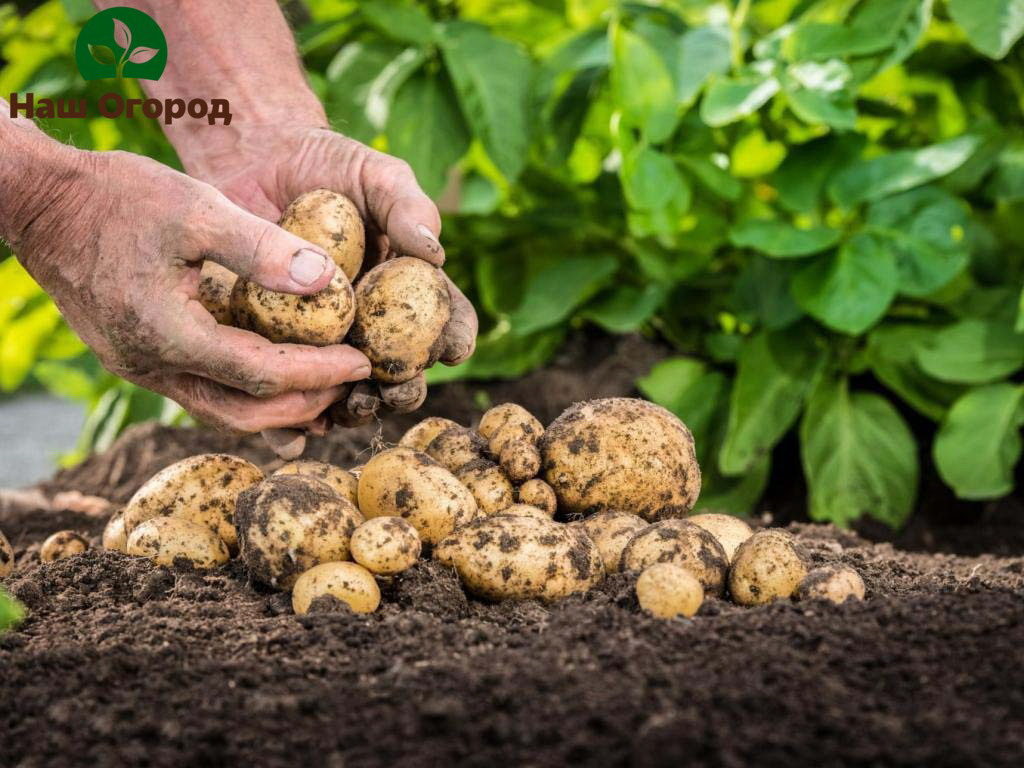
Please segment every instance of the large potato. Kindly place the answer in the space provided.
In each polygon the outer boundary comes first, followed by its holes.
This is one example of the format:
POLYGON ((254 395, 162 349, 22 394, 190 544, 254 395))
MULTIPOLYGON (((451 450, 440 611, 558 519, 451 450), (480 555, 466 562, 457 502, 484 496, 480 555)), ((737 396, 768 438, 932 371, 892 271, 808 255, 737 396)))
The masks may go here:
POLYGON ((5 535, 0 530, 0 580, 10 575, 13 570, 15 561, 13 549, 5 535))
POLYGON ((536 517, 503 515, 480 518, 457 530, 438 545, 433 555, 440 562, 454 567, 468 590, 480 596, 496 600, 533 598, 551 600, 592 588, 604 575, 597 547, 581 530, 536 517))
POLYGON ((205 526, 182 518, 157 517, 143 522, 133 530, 126 543, 126 551, 129 555, 150 558, 155 564, 170 567, 183 560, 196 568, 207 569, 223 565, 229 561, 229 552, 223 540, 205 526))
POLYGON ((263 472, 253 464, 241 458, 225 454, 205 454, 186 458, 158 472, 135 493, 124 509, 124 525, 128 535, 145 520, 160 516, 181 517, 207 526, 224 540, 232 552, 238 547, 234 519, 236 500, 243 490, 263 480, 263 472))
POLYGON ((729 579, 730 591, 734 601, 742 605, 758 605, 791 597, 807 575, 807 556, 803 549, 790 534, 779 530, 766 530, 757 532, 740 545, 735 553, 729 579))
POLYGON ((281 293, 269 290, 252 281, 240 278, 236 282, 231 295, 231 306, 234 322, 238 327, 257 333, 275 343, 291 343, 321 346, 340 344, 351 327, 355 313, 355 299, 352 286, 343 272, 339 268, 325 288, 315 294, 303 296, 281 293))
POLYGON ((435 544, 460 526, 466 524, 477 515, 477 504, 471 492, 451 473, 428 456, 407 448, 399 447, 378 453, 363 468, 359 481, 359 506, 365 517, 399 516, 414 526, 424 543, 435 544))
POLYGON ((457 479, 469 489, 477 503, 479 511, 484 515, 493 515, 515 504, 515 493, 512 485, 502 469, 497 465, 485 459, 478 459, 464 465, 455 472, 457 479))
POLYGON ((90 543, 81 535, 71 530, 64 530, 53 534, 46 539, 41 546, 39 555, 42 562, 47 563, 76 556, 88 551, 90 543))
POLYGON ((417 258, 401 257, 382 263, 365 274, 356 285, 356 310, 348 341, 371 360, 373 377, 381 382, 395 384, 407 381, 435 362, 443 349, 442 333, 452 314, 447 285, 440 270, 417 258))
POLYGON ((730 563, 738 547, 753 534, 753 530, 745 521, 732 515, 716 513, 704 513, 687 517, 687 521, 699 526, 713 535, 722 546, 730 563))
POLYGON ((692 508, 699 494, 701 482, 692 436, 684 424, 667 410, 646 401, 627 398, 608 398, 579 403, 566 410, 549 426, 540 440, 543 463, 542 475, 555 491, 561 509, 567 512, 584 514, 613 509, 633 512, 650 521, 682 516, 692 508))
POLYGON ((332 488, 340 495, 354 504, 358 504, 358 479, 348 471, 329 463, 312 460, 296 460, 285 464, 273 473, 273 476, 292 475, 301 475, 313 477, 323 482, 332 488))
POLYGON ((220 325, 233 325, 233 315, 231 309, 231 295, 238 276, 226 268, 208 259, 202 266, 198 291, 198 300, 220 325))
POLYGON ((615 511, 605 511, 584 519, 581 523, 582 527, 598 547, 606 572, 614 573, 619 571, 623 552, 627 544, 639 531, 648 526, 647 522, 636 515, 615 511))
POLYGON ((443 431, 453 427, 461 426, 454 421, 441 417, 429 417, 422 420, 405 432, 399 441, 398 446, 410 448, 416 451, 425 452, 432 440, 443 431))
POLYGON ((622 551, 621 570, 641 571, 656 563, 665 562, 674 563, 686 569, 700 581, 706 594, 718 597, 723 594, 728 570, 728 560, 720 543, 706 530, 684 520, 672 519, 652 524, 634 535, 622 551))
POLYGON ((236 514, 241 559, 255 578, 273 587, 290 588, 301 573, 321 563, 349 560, 351 534, 364 520, 358 509, 320 480, 305 475, 276 475, 244 492, 239 496, 236 514))
POLYGON ((324 188, 319 188, 300 195, 284 211, 279 223, 281 227, 293 234, 323 249, 339 267, 350 281, 355 279, 362 265, 365 251, 365 229, 358 210, 353 202, 344 195, 324 188))
POLYGON ((345 602, 354 613, 371 613, 379 606, 381 598, 380 590, 372 574, 362 566, 351 562, 329 562, 313 567, 304 573, 297 579, 292 592, 293 611, 297 614, 306 614, 317 598, 329 596, 345 602))

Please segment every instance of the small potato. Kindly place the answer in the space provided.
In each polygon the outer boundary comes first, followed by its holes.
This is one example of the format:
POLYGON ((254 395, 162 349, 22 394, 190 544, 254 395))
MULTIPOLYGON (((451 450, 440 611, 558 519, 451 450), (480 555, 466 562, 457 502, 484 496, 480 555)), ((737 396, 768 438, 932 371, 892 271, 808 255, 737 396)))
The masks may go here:
POLYGON ((42 562, 47 563, 80 555, 89 549, 89 543, 84 537, 77 533, 69 530, 65 530, 52 534, 42 544, 39 555, 42 562))
POLYGON ((234 286, 231 297, 231 307, 235 325, 258 334, 275 343, 290 343, 323 346, 340 344, 351 326, 355 315, 355 300, 352 286, 343 272, 339 269, 325 288, 313 295, 300 296, 272 291, 254 282, 240 278, 234 286))
POLYGON ((320 480, 306 475, 276 475, 243 492, 239 497, 236 514, 241 559, 255 578, 273 587, 291 588, 301 573, 321 563, 349 560, 351 535, 365 518, 354 505, 320 480))
POLYGON ((315 566, 301 574, 295 582, 292 592, 293 611, 299 615, 307 613, 316 598, 329 596, 345 602, 353 612, 360 613, 371 613, 377 609, 381 600, 380 590, 372 574, 363 566, 350 562, 329 562, 315 566))
POLYGON ((422 543, 415 529, 410 523, 399 517, 378 517, 366 521, 356 528, 352 535, 350 546, 353 559, 374 574, 391 575, 407 570, 417 562, 421 553, 422 543))
POLYGON ((541 468, 541 455, 539 449, 534 445, 524 441, 518 441, 507 444, 498 455, 499 463, 513 482, 518 483, 523 483, 537 476, 541 468))
POLYGON ((488 448, 514 483, 522 483, 536 476, 541 468, 541 456, 536 444, 544 431, 543 424, 524 408, 514 403, 506 403, 493 407, 483 414, 478 431, 488 442, 488 448))
POLYGON ((580 530, 531 516, 501 514, 493 517, 480 518, 457 530, 435 547, 434 556, 440 563, 454 567, 468 590, 482 597, 498 600, 531 598, 550 600, 585 591, 595 585, 604 575, 596 545, 580 530))
POLYGON ((739 518, 731 515, 715 513, 704 513, 687 517, 686 520, 710 532, 719 542, 725 551, 727 558, 731 562, 738 547, 753 534, 753 530, 746 522, 739 518))
POLYGON ((400 257, 386 261, 367 272, 358 282, 355 293, 356 310, 348 341, 371 360, 373 378, 380 382, 395 384, 408 381, 435 362, 443 350, 442 334, 451 314, 451 300, 444 277, 439 269, 418 258, 400 257))
POLYGON ((237 498, 242 491, 263 480, 263 472, 253 464, 241 458, 225 454, 205 454, 186 458, 163 469, 147 481, 134 495, 123 510, 125 527, 129 536, 137 526, 146 520, 159 516, 181 517, 207 526, 224 540, 233 553, 237 548, 237 535, 234 522, 234 515, 237 498))
POLYGON ((538 478, 534 478, 527 481, 518 488, 517 496, 520 503, 540 508, 554 516, 557 510, 557 501, 554 491, 545 481, 538 478))
POLYGON ((458 480, 469 489, 477 503, 478 509, 482 515, 493 515, 515 504, 514 488, 501 468, 497 465, 485 459, 477 459, 466 464, 454 473, 458 480))
POLYGON ((231 293, 238 278, 233 272, 213 261, 207 260, 203 264, 200 274, 200 281, 198 289, 198 299, 201 304, 215 319, 220 325, 233 325, 233 318, 231 307, 231 293))
POLYGON ((707 530, 683 520, 671 519, 652 524, 634 535, 622 551, 621 570, 642 571, 651 565, 661 562, 672 562, 691 572, 703 586, 705 593, 716 597, 723 596, 728 568, 728 561, 721 545, 707 530))
POLYGON ((5 535, 0 530, 0 579, 4 579, 12 573, 15 562, 13 549, 5 535))
POLYGON ((123 510, 118 510, 111 517, 105 527, 102 536, 102 546, 108 550, 122 552, 126 552, 127 540, 127 532, 125 527, 123 510))
POLYGON ((454 421, 440 417, 427 417, 405 432, 399 441, 398 446, 410 448, 416 451, 425 452, 431 441, 439 434, 447 429, 460 426, 454 421))
POLYGON ((672 618, 679 616, 692 617, 699 610, 704 598, 704 590, 699 580, 684 568, 673 563, 666 562, 652 565, 643 571, 637 581, 635 588, 640 607, 658 618, 672 618))
POLYGON ((362 266, 365 250, 365 229, 357 207, 349 198, 342 194, 323 188, 318 188, 303 194, 290 203, 281 216, 279 225, 291 233, 323 249, 341 269, 350 281, 356 278, 362 266))
POLYGON ((477 433, 459 426, 440 432, 429 444, 425 453, 451 472, 455 473, 465 465, 483 459, 486 448, 484 440, 477 433))
POLYGON ((584 519, 581 523, 582 527, 598 547, 606 572, 614 573, 619 571, 623 552, 630 540, 641 530, 649 525, 644 519, 632 514, 615 511, 607 511, 584 519))
POLYGON ((414 526, 422 540, 431 545, 436 544, 458 527, 467 523, 478 514, 477 504, 471 492, 451 473, 425 454, 401 446, 378 453, 365 465, 359 480, 359 507, 367 519, 384 516, 400 516, 414 526))
POLYGON ((840 565, 829 565, 816 568, 810 571, 797 588, 795 595, 798 600, 824 599, 840 605, 848 599, 863 600, 865 596, 865 585, 859 573, 850 566, 840 565))
POLYGON ((332 488, 340 495, 355 505, 358 501, 358 479, 351 473, 337 466, 324 462, 312 460, 297 460, 285 464, 274 472, 272 476, 291 475, 301 475, 313 477, 323 482, 332 488))
POLYGON ((729 586, 733 600, 740 605, 753 606, 791 597, 806 576, 808 559, 802 548, 789 533, 778 530, 763 530, 752 535, 736 551, 730 573, 729 586))
POLYGON ((496 515, 517 517, 522 516, 529 517, 546 522, 553 522, 552 515, 545 510, 534 506, 523 504, 514 504, 496 513, 496 515))
POLYGON ((148 558, 158 565, 172 567, 183 560, 196 568, 207 569, 218 567, 228 562, 229 554, 226 543, 206 526, 182 518, 166 517, 157 517, 145 521, 135 528, 128 538, 126 549, 128 555, 148 558))

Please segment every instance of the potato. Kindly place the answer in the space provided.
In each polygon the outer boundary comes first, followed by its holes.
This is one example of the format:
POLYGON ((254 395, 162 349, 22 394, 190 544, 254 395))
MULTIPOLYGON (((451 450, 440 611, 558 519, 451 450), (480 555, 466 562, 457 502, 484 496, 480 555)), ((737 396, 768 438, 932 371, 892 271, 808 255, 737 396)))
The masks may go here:
POLYGON ((629 510, 650 521, 682 516, 692 508, 699 494, 701 482, 692 436, 684 424, 667 410, 646 401, 627 398, 608 398, 579 403, 566 410, 548 427, 539 442, 543 459, 543 477, 555 491, 560 507, 564 512, 586 514, 607 510, 629 510))
POLYGON ((425 453, 451 472, 454 473, 467 464, 484 458, 486 445, 483 439, 476 433, 459 425, 445 430, 437 435, 429 444, 425 453))
POLYGON ((234 324, 243 329, 255 332, 275 343, 290 343, 325 346, 342 343, 351 326, 355 315, 355 299, 352 287, 344 273, 339 269, 325 288, 313 295, 300 296, 272 291, 241 277, 235 284, 231 297, 231 306, 234 324))
POLYGON ((381 600, 380 590, 372 574, 362 566, 351 562, 328 562, 313 567, 299 576, 292 590, 292 601, 294 613, 301 615, 308 612, 313 602, 320 597, 331 596, 346 603, 353 612, 360 613, 371 613, 377 609, 381 600))
POLYGON ((4 579, 13 572, 15 561, 13 549, 5 535, 0 530, 0 579, 4 579))
POLYGON ((354 505, 320 480, 306 475, 276 475, 245 491, 239 496, 236 513, 241 558, 252 575, 258 580, 273 587, 291 588, 301 573, 321 563, 349 560, 351 534, 365 519, 354 505))
POLYGON ((802 548, 789 533, 778 530, 766 530, 755 533, 738 547, 734 557, 729 580, 730 591, 734 601, 741 605, 751 606, 789 598, 807 575, 807 557, 802 548))
POLYGON ((456 477, 425 454, 401 446, 378 453, 365 465, 359 480, 359 507, 367 519, 384 516, 400 516, 414 526, 422 540, 431 545, 436 544, 458 527, 471 521, 477 514, 477 504, 471 493, 456 477))
POLYGON ((859 573, 850 566, 840 565, 829 565, 816 568, 810 571, 798 586, 795 595, 799 600, 824 599, 840 605, 848 599, 863 600, 865 596, 865 585, 859 573))
POLYGON ((728 570, 728 560, 722 547, 714 536, 702 528, 683 520, 671 519, 652 524, 635 534, 623 549, 620 566, 622 570, 642 571, 651 565, 661 562, 672 562, 686 569, 700 581, 706 594, 718 597, 723 594, 728 570))
POLYGON ((46 539, 41 546, 39 555, 42 562, 48 563, 82 554, 89 549, 89 543, 84 537, 74 531, 64 530, 53 534, 46 539))
POLYGON ((349 342, 364 353, 371 360, 373 377, 381 382, 394 384, 408 381, 435 362, 443 350, 442 334, 451 314, 450 298, 445 280, 439 269, 418 258, 400 257, 382 263, 365 274, 358 282, 355 293, 356 306, 355 317, 349 336, 349 342))
POLYGON ((358 503, 358 479, 348 471, 329 463, 312 460, 295 460, 287 463, 274 472, 272 476, 291 475, 301 475, 313 477, 325 483, 354 505, 358 503))
POLYGON ((515 504, 515 493, 512 485, 502 469, 496 464, 485 459, 477 459, 466 464, 454 473, 456 478, 469 489, 476 501, 479 512, 484 515, 493 515, 515 504))
POLYGON ((399 517, 378 517, 366 521, 356 528, 352 536, 350 546, 353 559, 374 574, 391 575, 407 570, 417 562, 421 553, 422 543, 415 529, 410 523, 399 517))
POLYGON ((171 517, 156 517, 145 521, 136 527, 128 537, 126 551, 130 555, 148 558, 158 565, 171 567, 183 561, 198 569, 210 569, 226 564, 229 559, 228 549, 224 541, 206 526, 183 518, 171 517))
POLYGON ((530 517, 545 522, 553 522, 552 515, 545 510, 534 506, 523 504, 514 504, 496 513, 496 515, 517 517, 522 516, 530 517))
POLYGON ((542 461, 539 449, 535 445, 522 441, 516 441, 505 446, 498 455, 498 462, 513 482, 522 483, 536 477, 540 471, 542 461))
POLYGON ((215 319, 220 325, 233 325, 233 316, 231 308, 231 295, 238 276, 226 268, 208 259, 203 264, 200 274, 200 280, 198 288, 198 299, 201 304, 215 319))
POLYGON ((523 407, 513 403, 506 403, 493 407, 484 413, 478 428, 479 433, 488 441, 488 448, 514 483, 522 483, 536 476, 541 466, 541 458, 537 443, 544 430, 543 425, 523 407))
POLYGON ((614 573, 619 571, 623 552, 627 544, 639 531, 648 526, 647 522, 636 515, 615 511, 607 511, 588 517, 581 522, 582 527, 598 547, 606 572, 614 573))
POLYGON ((554 516, 557 510, 557 500, 553 489, 544 481, 538 478, 534 478, 527 481, 518 488, 517 495, 520 503, 540 508, 554 516))
POLYGON ((428 417, 419 422, 404 433, 397 445, 410 448, 416 451, 425 452, 431 441, 442 432, 450 428, 460 426, 454 421, 440 417, 428 417))
POLYGON ((715 513, 705 513, 689 516, 686 520, 710 532, 721 544, 730 563, 738 546, 753 534, 753 530, 745 521, 732 515, 715 513))
POLYGON ((125 527, 123 510, 117 510, 110 518, 104 529, 102 536, 102 546, 108 550, 121 552, 125 552, 127 543, 127 532, 125 527))
POLYGON ((434 557, 443 564, 453 566, 468 590, 482 597, 493 599, 535 599, 551 600, 592 588, 604 575, 597 547, 581 530, 531 516, 501 514, 497 516, 478 519, 455 531, 435 548, 434 557))
POLYGON ((147 481, 134 495, 123 510, 125 529, 129 536, 137 526, 146 520, 159 516, 179 517, 205 525, 222 538, 232 552, 237 551, 237 536, 234 522, 235 502, 242 491, 264 479, 263 472, 253 464, 241 458, 225 454, 203 454, 184 459, 163 469, 147 481))
POLYGON ((318 188, 303 194, 290 203, 281 216, 279 225, 287 231, 323 249, 351 281, 357 276, 362 266, 365 250, 365 229, 357 207, 349 198, 342 194, 323 188, 318 188))
POLYGON ((704 590, 699 580, 684 568, 673 563, 665 562, 654 564, 643 571, 637 581, 635 589, 640 607, 658 618, 673 618, 680 615, 691 618, 699 610, 704 598, 704 590))

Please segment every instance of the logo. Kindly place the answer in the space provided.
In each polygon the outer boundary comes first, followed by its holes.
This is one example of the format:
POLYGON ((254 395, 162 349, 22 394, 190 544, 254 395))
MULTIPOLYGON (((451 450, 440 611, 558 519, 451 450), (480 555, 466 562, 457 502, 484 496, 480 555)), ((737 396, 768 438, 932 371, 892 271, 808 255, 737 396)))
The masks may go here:
POLYGON ((167 64, 167 43, 161 28, 150 16, 136 9, 125 7, 114 7, 97 13, 83 27, 76 42, 75 55, 78 68, 86 81, 110 78, 122 79, 128 77, 140 79, 159 80, 167 64))

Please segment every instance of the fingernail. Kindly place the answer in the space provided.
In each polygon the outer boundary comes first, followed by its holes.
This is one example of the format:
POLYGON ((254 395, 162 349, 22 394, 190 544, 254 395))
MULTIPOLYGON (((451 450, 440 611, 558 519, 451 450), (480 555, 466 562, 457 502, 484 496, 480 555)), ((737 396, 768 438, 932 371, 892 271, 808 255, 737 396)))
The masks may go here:
POLYGON ((421 235, 434 243, 440 245, 437 236, 429 228, 422 224, 417 224, 417 230, 421 235))
POLYGON ((371 365, 368 363, 358 367, 354 371, 354 375, 359 378, 366 378, 370 376, 372 370, 371 365))
POLYGON ((316 282, 324 272, 327 266, 327 259, 324 255, 308 249, 301 249, 293 256, 290 266, 290 275, 293 281, 300 285, 307 286, 316 282))

